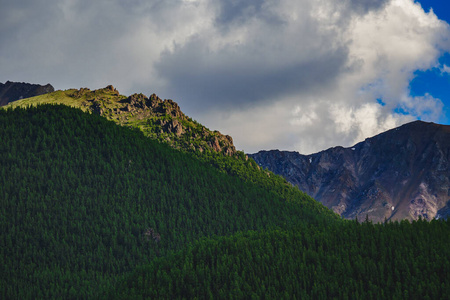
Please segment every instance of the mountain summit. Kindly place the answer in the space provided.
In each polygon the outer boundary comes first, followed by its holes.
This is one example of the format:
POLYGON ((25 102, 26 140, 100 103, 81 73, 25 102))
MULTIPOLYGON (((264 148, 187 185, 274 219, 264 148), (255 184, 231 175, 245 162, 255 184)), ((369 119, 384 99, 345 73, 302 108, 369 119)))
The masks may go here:
POLYGON ((53 86, 49 84, 45 85, 34 84, 19 82, 14 82, 8 81, 5 83, 0 83, 0 107, 14 101, 22 99, 36 96, 48 93, 54 92, 53 86))
POLYGON ((416 219, 420 217, 429 220, 436 218, 446 217, 450 212, 448 204, 450 197, 450 126, 416 121, 388 131, 368 139, 348 148, 336 147, 311 155, 302 155, 296 152, 278 151, 263 151, 250 155, 259 165, 285 177, 289 181, 343 217, 363 219, 367 216, 373 221, 380 222, 385 220, 416 219))

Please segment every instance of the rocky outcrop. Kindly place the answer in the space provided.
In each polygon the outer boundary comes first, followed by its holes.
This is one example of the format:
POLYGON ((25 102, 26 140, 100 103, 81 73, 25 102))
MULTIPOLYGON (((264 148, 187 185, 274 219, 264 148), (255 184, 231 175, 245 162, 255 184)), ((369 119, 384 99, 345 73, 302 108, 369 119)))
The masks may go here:
POLYGON ((165 140, 169 142, 177 140, 177 147, 186 149, 202 151, 209 150, 231 156, 237 153, 231 137, 227 135, 223 135, 217 131, 212 132, 192 120, 183 113, 177 103, 170 99, 163 100, 153 93, 149 98, 142 94, 134 94, 120 102, 124 104, 123 111, 133 114, 134 117, 147 120, 147 125, 153 126, 153 132, 162 136, 163 134, 165 140))
MULTIPOLYGON (((224 135, 217 131, 212 131, 185 115, 178 104, 169 98, 164 100, 153 94, 148 97, 140 92, 127 97, 120 94, 114 86, 109 85, 103 89, 91 90, 87 88, 75 89, 56 92, 52 97, 51 103, 57 103, 69 105, 96 114, 100 115, 121 125, 139 129, 148 137, 168 144, 174 148, 185 151, 205 153, 214 155, 218 153, 228 156, 239 156, 231 137, 224 135)), ((31 99, 27 99, 10 104, 12 107, 33 105, 47 103, 48 97, 44 96, 31 99)))
MULTIPOLYGON (((229 156, 238 155, 231 137, 224 135, 217 131, 212 131, 185 115, 178 104, 170 99, 161 100, 155 93, 148 97, 140 92, 127 97, 120 94, 114 86, 109 85, 103 89, 93 90, 86 88, 58 91, 58 95, 53 98, 52 103, 59 103, 77 107, 78 106, 85 111, 89 111, 114 121, 123 126, 138 128, 149 137, 168 144, 175 148, 186 151, 195 152, 220 153, 229 156)), ((39 103, 46 103, 47 98, 19 101, 11 105, 31 105, 39 103)))
POLYGON ((428 220, 445 217, 450 213, 450 126, 440 125, 416 121, 368 139, 349 148, 335 147, 312 155, 302 155, 296 152, 276 151, 263 151, 250 155, 259 165, 285 177, 289 181, 343 217, 363 219, 367 216, 375 222, 381 222, 385 220, 416 219, 420 217, 428 220))
POLYGON ((4 106, 11 102, 22 99, 36 96, 48 93, 54 92, 54 88, 50 84, 44 85, 14 82, 7 81, 6 84, 0 83, 0 106, 4 106))

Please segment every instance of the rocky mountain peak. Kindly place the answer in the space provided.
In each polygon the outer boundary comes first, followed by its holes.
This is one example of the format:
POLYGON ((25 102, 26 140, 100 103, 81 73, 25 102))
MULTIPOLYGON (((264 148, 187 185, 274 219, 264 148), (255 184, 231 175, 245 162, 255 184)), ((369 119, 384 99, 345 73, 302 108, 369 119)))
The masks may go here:
POLYGON ((416 121, 385 132, 348 148, 336 147, 310 155, 302 155, 295 152, 273 151, 262 151, 251 155, 259 165, 285 177, 289 181, 343 217, 364 219, 367 214, 372 221, 381 222, 387 219, 417 219, 421 217, 429 220, 434 218, 445 217, 448 213, 447 204, 450 199, 450 126, 416 121))

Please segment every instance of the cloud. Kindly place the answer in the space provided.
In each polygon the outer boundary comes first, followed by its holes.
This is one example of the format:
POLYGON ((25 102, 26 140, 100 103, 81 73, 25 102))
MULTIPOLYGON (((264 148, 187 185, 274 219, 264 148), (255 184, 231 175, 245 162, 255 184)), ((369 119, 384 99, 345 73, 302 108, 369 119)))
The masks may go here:
POLYGON ((5 28, 2 33, 0 48, 2 54, 0 58, 3 81, 12 80, 38 82, 49 82, 61 89, 84 86, 98 88, 110 84, 116 85, 125 92, 131 92, 138 85, 151 85, 156 77, 152 65, 163 50, 175 40, 182 40, 187 35, 182 26, 183 22, 191 23, 193 18, 189 13, 190 4, 184 4, 179 1, 124 1, 120 0, 106 1, 66 0, 37 1, 26 0, 9 2, 2 11, 6 18, 0 18, 0 28, 5 28))
POLYGON ((188 97, 191 103, 196 104, 195 110, 208 110, 219 106, 224 109, 243 108, 267 101, 273 102, 279 98, 297 94, 312 94, 335 82, 335 78, 348 71, 349 41, 341 32, 349 24, 349 18, 352 14, 359 15, 371 8, 381 9, 384 1, 346 1, 339 3, 332 1, 318 1, 311 3, 307 1, 241 1, 213 1, 213 17, 207 27, 199 28, 185 43, 178 43, 172 48, 164 52, 155 66, 158 72, 168 83, 174 96, 182 98, 188 97))
MULTIPOLYGON (((254 44, 246 45, 224 46, 217 50, 209 48, 201 37, 192 40, 181 48, 175 47, 174 52, 164 52, 160 61, 155 64, 159 75, 168 80, 175 96, 182 98, 187 97, 194 100, 195 109, 202 111, 219 108, 224 109, 242 109, 263 102, 276 100, 280 96, 296 93, 305 93, 320 89, 338 75, 344 66, 346 54, 346 48, 332 51, 317 49, 315 57, 301 59, 297 61, 288 57, 291 53, 276 53, 272 56, 253 48, 254 44)), ((286 52, 283 50, 276 50, 275 52, 286 52)))
MULTIPOLYGON (((283 49, 297 49, 276 56, 276 51, 268 51, 269 45, 265 46, 267 57, 258 59, 253 66, 242 63, 236 64, 255 74, 253 79, 264 73, 257 68, 258 63, 276 64, 281 69, 269 68, 268 72, 273 75, 275 70, 280 70, 278 80, 266 80, 262 78, 260 84, 251 84, 250 80, 238 77, 237 83, 230 86, 238 87, 242 84, 251 96, 246 97, 242 87, 235 94, 223 92, 215 98, 223 99, 232 94, 234 99, 223 103, 234 103, 237 108, 222 114, 222 118, 217 118, 220 110, 202 118, 214 128, 223 128, 234 136, 237 145, 245 145, 245 150, 255 151, 259 149, 278 148, 310 153, 337 145, 350 146, 368 137, 415 119, 438 122, 443 113, 443 102, 430 96, 416 97, 409 96, 409 85, 415 70, 425 70, 433 67, 442 53, 449 50, 449 27, 432 13, 425 13, 419 5, 411 1, 399 0, 375 7, 368 6, 351 11, 336 6, 326 7, 327 1, 322 1, 320 6, 308 8, 308 15, 290 24, 289 18, 285 18, 285 25, 275 38, 270 38, 268 43, 275 41, 283 49), (284 60, 304 64, 305 68, 299 67, 297 73, 289 73, 288 63, 283 64, 284 60), (253 104, 248 107, 239 105, 239 101, 253 104), (300 78, 311 78, 302 86, 300 78), (303 28, 302 34, 294 34, 298 28, 303 28), (258 92, 251 92, 257 86, 258 92), (264 82, 275 83, 263 85, 264 82)), ((265 33, 265 28, 260 32, 256 28, 248 34, 253 37, 265 33)), ((295 9, 285 9, 286 15, 295 16, 295 9)), ((228 59, 224 65, 230 69, 233 65, 228 59)), ((224 73, 211 74, 211 79, 224 73)), ((202 99, 214 99, 213 95, 202 99)), ((218 57, 210 61, 221 61, 218 57)), ((221 70, 215 67, 210 70, 221 70)))
POLYGON ((414 119, 438 121, 444 112, 442 102, 431 95, 410 97, 409 84, 416 70, 426 70, 435 66, 441 54, 450 50, 449 25, 437 18, 431 10, 428 14, 414 0, 345 0, 341 1, 323 0, 266 0, 262 1, 226 0, 138 0, 124 1, 48 0, 44 5, 39 1, 24 0, 4 3, 0 12, 0 82, 11 80, 53 84, 58 89, 86 87, 97 88, 112 84, 125 94, 137 92, 156 93, 162 97, 174 99, 188 115, 211 128, 232 135, 238 148, 249 152, 274 148, 294 150, 309 153, 337 145, 349 146, 367 137, 414 119))
POLYGON ((397 110, 402 112, 403 114, 407 114, 412 116, 416 119, 429 120, 438 120, 443 113, 444 105, 442 101, 428 94, 423 95, 425 96, 407 97, 403 97, 397 109, 397 110))
POLYGON ((443 74, 447 73, 448 75, 450 72, 450 67, 444 64, 444 66, 443 64, 440 68, 441 73, 443 74))

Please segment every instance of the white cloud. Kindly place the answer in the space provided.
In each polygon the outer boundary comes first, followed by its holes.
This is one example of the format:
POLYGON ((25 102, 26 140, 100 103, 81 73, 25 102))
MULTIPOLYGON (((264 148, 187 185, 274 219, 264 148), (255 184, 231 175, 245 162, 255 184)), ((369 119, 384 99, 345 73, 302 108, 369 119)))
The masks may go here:
POLYGON ((443 112, 444 104, 440 99, 435 98, 428 94, 423 95, 425 96, 409 97, 402 97, 401 101, 398 108, 412 115, 413 117, 421 119, 425 121, 434 121, 439 119, 443 112))
MULTIPOLYGON (((233 135, 238 145, 247 145, 245 149, 251 151, 266 148, 275 148, 295 150, 305 153, 310 153, 337 145, 350 146, 368 137, 415 119, 437 122, 443 113, 443 103, 429 95, 421 97, 410 97, 408 87, 414 71, 432 68, 442 52, 450 50, 448 25, 438 19, 432 12, 426 14, 419 5, 409 0, 390 1, 386 6, 362 15, 358 14, 350 15, 346 12, 319 7, 315 9, 316 19, 312 18, 307 24, 316 24, 315 35, 323 35, 313 39, 317 45, 311 45, 307 56, 293 54, 290 59, 299 61, 335 55, 334 65, 328 64, 319 72, 323 77, 313 75, 317 88, 313 85, 291 90, 287 93, 278 92, 280 96, 263 105, 265 113, 259 112, 261 118, 252 118, 252 128, 264 128, 265 136, 264 143, 258 144, 259 137, 249 138, 250 132, 240 129, 248 126, 247 114, 256 111, 252 108, 235 113, 228 113, 232 118, 226 120, 206 119, 211 126, 222 128, 233 135), (286 108, 283 116, 278 116, 276 123, 269 128, 267 120, 273 118, 271 114, 275 109, 280 112, 280 107, 286 108), (343 21, 339 18, 344 14, 350 19, 343 21), (327 42, 318 42, 326 36, 327 42), (383 105, 378 103, 376 99, 382 99, 383 105), (233 125, 227 126, 229 120, 233 125)), ((276 40, 286 48, 294 48, 303 40, 287 34, 284 40, 276 40)), ((305 73, 317 71, 322 65, 315 62, 305 73)), ((328 1, 322 1, 323 6, 328 1)))
MULTIPOLYGON (((448 51, 450 48, 448 44, 449 30, 447 24, 441 21, 431 12, 426 14, 419 5, 407 0, 391 2, 382 9, 370 12, 366 15, 354 17, 347 28, 342 28, 337 42, 347 45, 348 53, 346 65, 333 80, 320 91, 305 94, 299 93, 288 101, 276 100, 273 106, 291 105, 295 113, 289 125, 285 124, 283 128, 294 135, 280 143, 280 139, 277 135, 278 144, 273 142, 274 147, 297 150, 307 154, 336 145, 349 146, 368 137, 415 119, 438 121, 443 113, 443 103, 429 95, 421 97, 410 97, 408 87, 414 71, 432 68, 443 50, 448 51), (376 99, 382 99, 383 105, 377 103, 376 99)), ((237 130, 236 140, 240 142, 240 136, 237 130)))
MULTIPOLYGON (((250 152, 275 148, 294 150, 309 153, 337 145, 349 146, 369 136, 417 118, 438 121, 443 111, 442 102, 429 95, 411 98, 408 87, 414 72, 436 67, 438 57, 450 48, 449 26, 431 12, 427 13, 413 0, 344 0, 340 1, 326 0, 264 0, 170 0, 94 1, 78 0, 48 1, 45 6, 30 0, 6 3, 0 12, 0 82, 11 80, 53 84, 57 88, 83 87, 98 88, 113 83, 124 95, 136 92, 157 93, 162 97, 174 99, 188 115, 211 128, 233 136, 237 148, 250 152)), ((443 65, 440 72, 448 72, 448 67, 443 65)))
POLYGON ((362 61, 361 70, 352 74, 358 77, 360 86, 369 86, 374 83, 371 87, 383 97, 385 103, 396 102, 404 92, 408 92, 407 88, 415 70, 424 70, 433 66, 442 49, 448 50, 448 25, 438 20, 433 13, 426 14, 419 5, 407 0, 396 0, 391 3, 383 10, 376 13, 370 13, 363 18, 355 20, 349 33, 353 41, 350 47, 350 56, 362 61))
POLYGON ((450 73, 450 67, 444 64, 444 65, 440 67, 441 74, 442 73, 450 73))

